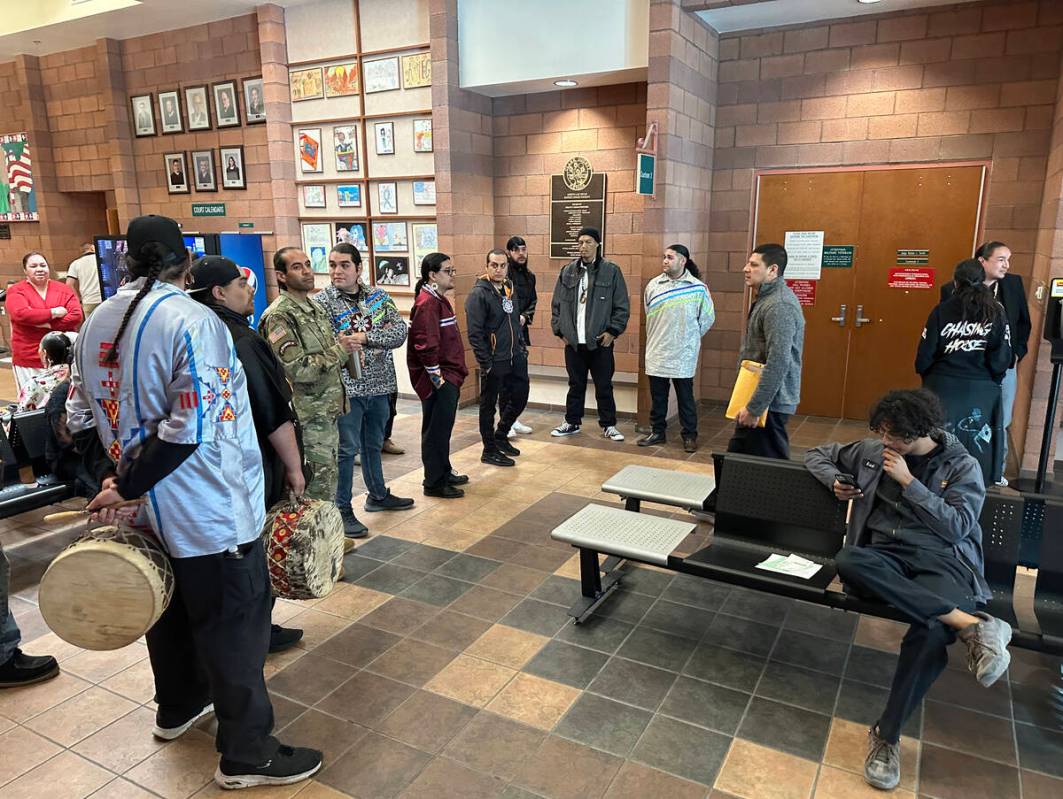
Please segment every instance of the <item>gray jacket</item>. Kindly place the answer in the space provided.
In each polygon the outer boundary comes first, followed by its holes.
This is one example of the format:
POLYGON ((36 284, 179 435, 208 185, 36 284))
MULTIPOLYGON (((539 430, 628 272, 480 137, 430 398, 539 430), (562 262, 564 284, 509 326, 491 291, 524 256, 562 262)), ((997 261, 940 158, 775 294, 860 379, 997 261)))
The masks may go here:
MULTIPOLYGON (((628 323, 630 308, 626 285, 620 269, 615 263, 600 258, 589 266, 586 312, 586 345, 589 350, 598 348, 597 337, 605 331, 617 337, 623 333, 628 323)), ((578 338, 576 316, 579 305, 580 258, 562 267, 554 288, 551 305, 551 328, 555 336, 562 337, 573 346, 577 345, 578 338)))
MULTIPOLYGON (((975 572, 980 602, 986 602, 993 596, 984 578, 984 559, 979 518, 986 495, 980 465, 951 433, 939 430, 931 434, 935 441, 944 444, 944 450, 932 458, 927 467, 929 486, 915 479, 901 494, 902 503, 885 511, 897 513, 897 527, 920 528, 951 546, 956 556, 975 572)), ((876 501, 876 492, 883 475, 883 444, 878 439, 866 439, 847 444, 833 443, 806 450, 805 466, 825 486, 832 489, 836 473, 853 474, 864 495, 853 500, 846 538, 847 545, 866 546, 871 538, 867 525, 876 501)))
POLYGON ((801 369, 805 321, 798 299, 782 278, 762 284, 750 312, 739 358, 764 364, 757 390, 747 404, 747 409, 753 416, 760 416, 766 410, 793 415, 800 400, 801 369))

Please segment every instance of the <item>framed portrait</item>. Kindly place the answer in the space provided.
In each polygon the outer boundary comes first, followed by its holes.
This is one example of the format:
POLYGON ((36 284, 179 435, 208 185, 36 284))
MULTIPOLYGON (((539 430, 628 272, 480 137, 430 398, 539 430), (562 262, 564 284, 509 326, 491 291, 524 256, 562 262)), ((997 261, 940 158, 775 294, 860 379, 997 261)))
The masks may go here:
POLYGON ((357 125, 335 126, 333 130, 334 148, 336 163, 335 168, 337 172, 357 171, 359 167, 357 147, 357 125))
POLYGON ((214 150, 193 150, 191 156, 193 184, 197 192, 213 192, 218 191, 214 159, 214 150))
POLYGON ((366 94, 400 89, 399 76, 399 57, 392 57, 363 62, 364 80, 364 90, 366 94))
POLYGON ((433 152, 432 129, 432 119, 413 119, 413 148, 415 152, 433 152))
POLYGON ((246 124, 257 124, 266 122, 264 99, 263 77, 259 76, 242 79, 241 85, 244 103, 244 114, 246 124))
POLYGON ((220 147, 219 150, 223 189, 246 189, 246 181, 244 157, 244 150, 242 145, 234 145, 236 146, 220 147))
POLYGON ((166 153, 163 156, 168 194, 186 194, 190 193, 186 158, 186 154, 182 151, 166 153))
POLYGON ((294 70, 289 73, 291 96, 293 102, 323 98, 322 67, 314 67, 306 69, 294 70))
POLYGON ((321 184, 308 184, 302 186, 303 192, 303 203, 305 208, 326 208, 326 195, 325 186, 321 184))
POLYGON ((211 128, 209 97, 207 85, 184 87, 186 111, 189 131, 207 130, 211 128))
POLYGON ((377 184, 378 194, 378 212, 382 214, 398 214, 397 199, 397 184, 394 182, 383 182, 377 184))
POLYGON ((131 97, 131 106, 135 137, 145 137, 157 135, 153 105, 153 98, 150 93, 131 97))
POLYGON ((415 54, 402 56, 402 84, 404 89, 431 86, 431 55, 429 51, 415 54))
POLYGON ((321 157, 321 128, 298 129, 298 145, 301 171, 303 174, 323 172, 323 165, 321 157))
POLYGON ((230 80, 212 84, 213 92, 215 116, 215 125, 219 128, 240 126, 240 115, 235 81, 230 80))
POLYGON ((339 207, 362 207, 362 188, 361 184, 343 184, 336 187, 338 204, 339 207))
POLYGON ((413 255, 415 265, 419 266, 423 258, 430 253, 438 250, 438 239, 436 223, 411 223, 413 246, 413 255))
POLYGON ((408 256, 390 256, 376 257, 374 265, 375 284, 381 286, 399 286, 410 287, 410 281, 409 260, 408 256))
POLYGON ((181 133, 184 129, 181 111, 180 98, 178 90, 158 92, 159 116, 160 126, 162 133, 181 133))
POLYGON ((333 244, 331 223, 303 223, 302 228, 303 248, 309 257, 313 272, 323 274, 328 272, 327 256, 333 244))
POLYGON ((367 243, 366 226, 365 222, 337 222, 335 225, 335 243, 349 243, 356 247, 360 252, 368 253, 369 248, 367 243))
POLYGON ((376 145, 376 153, 379 155, 395 154, 394 123, 389 121, 375 123, 374 128, 375 133, 374 137, 376 145))
POLYGON ((407 226, 405 222, 396 222, 392 223, 374 223, 372 227, 374 249, 381 252, 408 252, 409 248, 407 236, 407 226))
POLYGON ((359 91, 358 66, 356 62, 325 66, 324 79, 325 98, 330 98, 357 95, 359 91))
POLYGON ((414 205, 436 205, 436 193, 434 180, 423 181, 419 180, 413 182, 413 201, 414 205))

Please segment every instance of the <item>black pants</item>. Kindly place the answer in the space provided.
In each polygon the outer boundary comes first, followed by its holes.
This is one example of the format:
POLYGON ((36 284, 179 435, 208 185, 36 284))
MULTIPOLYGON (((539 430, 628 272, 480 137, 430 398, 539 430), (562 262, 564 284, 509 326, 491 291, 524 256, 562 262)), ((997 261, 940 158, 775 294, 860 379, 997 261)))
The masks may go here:
POLYGON ((493 451, 497 450, 496 438, 505 438, 513 424, 526 407, 530 387, 527 360, 523 358, 515 358, 510 365, 495 364, 487 374, 481 373, 481 379, 479 403, 479 428, 485 451, 493 451), (494 419, 497 404, 499 419, 496 428, 494 419))
POLYGON ((434 391, 428 398, 422 401, 421 456, 424 469, 424 488, 443 488, 452 469, 449 457, 450 441, 455 421, 459 400, 460 392, 458 387, 446 381, 442 386, 434 391))
POLYGON ((787 460, 790 456, 789 441, 786 425, 791 415, 768 411, 765 427, 744 427, 736 424, 735 430, 728 444, 727 451, 737 453, 787 460))
POLYGON ((271 734, 275 718, 262 673, 270 638, 271 591, 264 550, 259 540, 242 546, 243 555, 239 557, 225 553, 196 557, 171 559, 176 583, 171 603, 146 636, 159 708, 180 718, 192 713, 208 701, 213 701, 218 725, 216 748, 224 758, 246 764, 263 764, 274 756, 279 743, 271 734))
POLYGON ((613 393, 612 378, 615 371, 615 360, 612 346, 607 347, 599 346, 594 349, 588 349, 585 344, 574 347, 565 345, 564 353, 569 387, 566 400, 566 422, 573 425, 581 425, 585 405, 588 371, 594 383, 599 425, 604 429, 616 425, 616 406, 613 393))
POLYGON ((902 642, 898 660, 886 706, 877 724, 880 736, 891 742, 898 742, 904 724, 921 703, 927 692, 948 664, 947 647, 956 640, 956 632, 937 619, 956 608, 972 613, 977 607, 973 573, 960 560, 949 553, 934 552, 914 545, 898 543, 863 547, 844 547, 834 560, 844 584, 863 596, 885 602, 903 612, 912 622, 902 642))
POLYGON ((393 431, 393 426, 397 411, 397 404, 398 392, 396 391, 390 394, 388 398, 389 404, 389 415, 384 430, 384 440, 390 439, 393 431))
POLYGON ((652 432, 664 434, 667 427, 667 417, 669 390, 669 382, 674 385, 678 404, 682 435, 684 438, 697 436, 697 411, 693 389, 693 378, 672 378, 649 376, 651 399, 650 421, 652 432))

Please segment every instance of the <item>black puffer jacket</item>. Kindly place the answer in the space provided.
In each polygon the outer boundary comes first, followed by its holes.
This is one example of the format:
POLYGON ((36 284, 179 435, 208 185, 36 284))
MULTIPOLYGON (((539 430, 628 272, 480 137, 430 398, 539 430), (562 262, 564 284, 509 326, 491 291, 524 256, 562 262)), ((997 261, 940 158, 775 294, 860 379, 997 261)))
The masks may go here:
POLYGON ((524 316, 526 323, 523 330, 523 337, 525 344, 531 344, 529 330, 532 323, 537 306, 536 276, 526 265, 522 266, 509 258, 509 268, 508 275, 513 285, 518 313, 524 316))
POLYGON ((487 278, 481 278, 476 283, 465 301, 466 322, 468 339, 482 373, 490 370, 507 371, 515 358, 526 357, 526 348, 520 329, 519 313, 511 282, 507 280, 499 291, 487 278))

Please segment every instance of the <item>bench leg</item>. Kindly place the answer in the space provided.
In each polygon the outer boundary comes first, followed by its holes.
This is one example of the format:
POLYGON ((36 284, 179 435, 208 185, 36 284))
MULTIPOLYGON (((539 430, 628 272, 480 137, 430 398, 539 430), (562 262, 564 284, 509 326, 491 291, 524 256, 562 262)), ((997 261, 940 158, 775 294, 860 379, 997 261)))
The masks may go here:
POLYGON ((569 609, 568 614, 574 618, 574 623, 579 624, 619 585, 620 575, 617 570, 623 559, 612 555, 600 567, 598 561, 599 552, 579 547, 581 584, 581 598, 569 609))
POLYGON ((632 498, 630 497, 625 499, 625 510, 633 512, 640 512, 641 506, 641 500, 637 498, 632 498))

